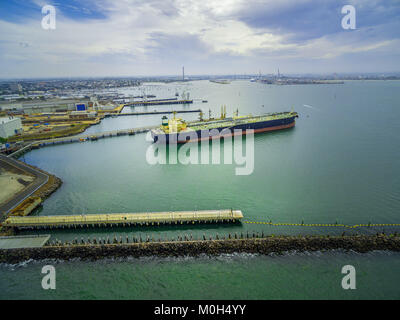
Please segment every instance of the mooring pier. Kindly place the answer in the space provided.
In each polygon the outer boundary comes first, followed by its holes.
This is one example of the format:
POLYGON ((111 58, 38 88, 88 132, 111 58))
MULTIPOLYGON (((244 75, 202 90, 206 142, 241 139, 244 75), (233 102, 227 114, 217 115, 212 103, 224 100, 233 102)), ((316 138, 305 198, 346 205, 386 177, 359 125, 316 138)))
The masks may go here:
POLYGON ((34 146, 35 148, 46 146, 59 144, 79 142, 87 141, 89 140, 94 141, 100 139, 113 137, 129 135, 133 135, 146 132, 154 128, 156 128, 159 126, 149 126, 147 127, 125 129, 109 131, 105 132, 95 133, 84 135, 78 135, 67 137, 58 138, 39 141, 36 142, 34 146))
POLYGON ((186 99, 180 100, 179 100, 176 98, 172 98, 170 99, 159 99, 155 100, 139 101, 131 102, 127 104, 124 105, 127 106, 133 106, 131 107, 138 106, 145 106, 162 105, 181 104, 192 104, 193 102, 193 100, 186 99))
POLYGON ((199 113, 203 111, 201 109, 197 109, 195 110, 187 110, 167 111, 153 111, 133 112, 129 112, 114 114, 106 114, 105 117, 113 117, 124 116, 143 115, 153 115, 160 114, 187 113, 199 113))
POLYGON ((227 210, 212 210, 190 211, 159 212, 137 213, 90 214, 84 215, 65 215, 43 216, 27 216, 23 217, 17 216, 10 216, 4 221, 3 226, 21 229, 28 228, 37 229, 75 227, 101 227, 124 226, 147 225, 172 224, 203 223, 233 223, 238 222, 244 217, 240 210, 225 209, 227 210))

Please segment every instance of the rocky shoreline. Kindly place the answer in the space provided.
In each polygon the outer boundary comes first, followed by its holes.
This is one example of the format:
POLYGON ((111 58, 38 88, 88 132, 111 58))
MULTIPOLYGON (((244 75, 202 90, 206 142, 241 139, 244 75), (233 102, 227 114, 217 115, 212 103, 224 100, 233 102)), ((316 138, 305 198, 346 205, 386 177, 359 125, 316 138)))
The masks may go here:
POLYGON ((43 201, 51 196, 51 194, 55 192, 62 184, 62 180, 56 176, 45 171, 35 166, 25 163, 25 164, 33 169, 43 173, 44 174, 46 174, 49 178, 48 182, 39 189, 32 195, 35 196, 40 197, 43 201))
POLYGON ((58 259, 66 261, 77 258, 85 260, 96 260, 106 258, 137 257, 148 256, 196 256, 201 254, 214 255, 236 253, 247 253, 260 254, 281 253, 289 251, 322 251, 339 249, 350 250, 362 253, 377 250, 400 251, 400 236, 378 234, 373 236, 360 235, 346 236, 271 236, 260 238, 246 238, 215 240, 190 240, 186 238, 178 241, 158 242, 147 239, 146 242, 136 241, 129 243, 84 243, 67 244, 46 246, 40 248, 6 249, 0 250, 0 263, 16 263, 29 260, 58 259))

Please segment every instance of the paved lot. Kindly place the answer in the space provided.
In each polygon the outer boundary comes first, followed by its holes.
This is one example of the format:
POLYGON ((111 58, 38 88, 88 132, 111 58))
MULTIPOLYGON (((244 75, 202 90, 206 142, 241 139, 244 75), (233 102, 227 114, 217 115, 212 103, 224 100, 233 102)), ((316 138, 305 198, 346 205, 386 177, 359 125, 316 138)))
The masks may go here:
POLYGON ((0 155, 0 167, 6 168, 9 166, 13 166, 18 169, 30 174, 36 177, 28 186, 21 191, 15 194, 13 198, 7 202, 0 205, 0 220, 4 219, 6 214, 26 198, 33 194, 36 190, 47 182, 49 177, 45 174, 30 167, 19 161, 12 158, 9 158, 3 155, 0 155))

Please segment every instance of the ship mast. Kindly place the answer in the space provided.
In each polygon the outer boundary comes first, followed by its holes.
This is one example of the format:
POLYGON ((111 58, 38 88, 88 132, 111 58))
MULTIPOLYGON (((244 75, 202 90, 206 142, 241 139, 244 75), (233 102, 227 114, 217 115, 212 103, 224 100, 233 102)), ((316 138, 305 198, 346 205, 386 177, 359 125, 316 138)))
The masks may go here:
POLYGON ((226 119, 226 105, 222 105, 224 106, 221 106, 221 120, 226 119))

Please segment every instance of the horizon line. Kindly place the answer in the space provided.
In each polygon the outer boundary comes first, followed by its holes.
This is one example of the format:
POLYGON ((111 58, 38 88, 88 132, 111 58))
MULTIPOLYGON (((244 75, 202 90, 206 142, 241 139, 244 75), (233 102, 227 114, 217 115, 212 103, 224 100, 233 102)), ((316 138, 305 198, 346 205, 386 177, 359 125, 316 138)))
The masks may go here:
MULTIPOLYGON (((6 78, 0 77, 0 81, 9 80, 26 80, 49 79, 108 79, 125 78, 129 79, 156 78, 177 78, 178 81, 182 81, 182 75, 174 74, 166 74, 164 75, 161 74, 157 75, 111 75, 105 76, 101 75, 97 76, 89 76, 84 75, 80 76, 63 76, 25 77, 12 77, 6 78)), ((334 75, 338 76, 345 75, 376 75, 380 74, 393 75, 400 75, 400 71, 375 71, 373 72, 337 72, 315 73, 311 72, 307 73, 302 72, 300 73, 284 73, 280 72, 280 76, 304 76, 308 75, 319 76, 334 75)), ((252 76, 259 77, 260 75, 259 73, 242 73, 226 74, 220 73, 222 74, 193 74, 185 75, 185 78, 196 77, 217 77, 221 76, 232 77, 245 76, 249 77, 252 76)), ((277 75, 277 73, 262 73, 261 72, 261 76, 266 76, 277 75)))

